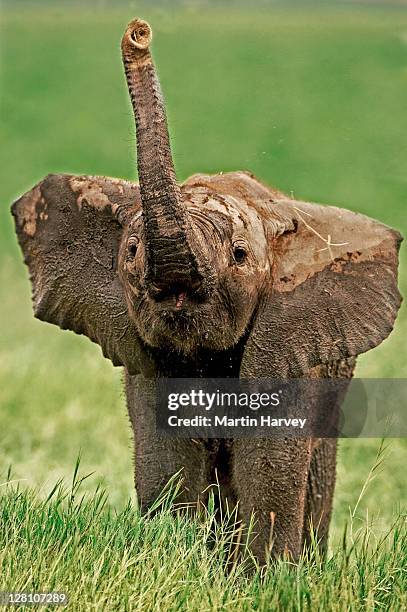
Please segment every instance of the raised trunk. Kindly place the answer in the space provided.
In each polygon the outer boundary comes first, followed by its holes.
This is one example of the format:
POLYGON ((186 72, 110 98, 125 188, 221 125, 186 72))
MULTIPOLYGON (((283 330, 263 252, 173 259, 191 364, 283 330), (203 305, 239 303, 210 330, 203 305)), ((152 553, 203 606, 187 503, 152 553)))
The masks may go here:
POLYGON ((156 71, 148 48, 152 38, 150 26, 145 22, 137 19, 130 23, 122 40, 122 53, 129 91, 133 107, 136 123, 138 169, 144 226, 146 257, 146 280, 151 287, 162 290, 175 285, 197 288, 202 283, 202 273, 192 247, 193 235, 182 199, 181 191, 177 183, 172 158, 164 104, 156 71))

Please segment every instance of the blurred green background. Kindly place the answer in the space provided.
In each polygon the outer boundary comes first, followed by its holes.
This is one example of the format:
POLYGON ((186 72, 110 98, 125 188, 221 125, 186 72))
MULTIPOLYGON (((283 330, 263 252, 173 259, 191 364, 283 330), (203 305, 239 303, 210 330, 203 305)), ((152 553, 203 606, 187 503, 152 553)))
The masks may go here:
MULTIPOLYGON (((132 492, 132 443, 121 384, 121 375, 88 340, 37 321, 32 317, 29 282, 14 235, 9 208, 11 202, 49 172, 87 173, 136 178, 134 129, 121 63, 119 44, 126 23, 137 14, 149 20, 154 30, 153 50, 165 94, 177 170, 180 180, 193 173, 247 169, 294 197, 343 206, 380 219, 407 234, 406 201, 407 173, 406 105, 407 93, 407 12, 404 7, 334 5, 251 3, 250 11, 243 3, 224 3, 223 7, 205 2, 173 3, 77 3, 3 3, 1 16, 0 285, 0 486, 10 464, 14 478, 47 492, 57 478, 70 476, 79 450, 82 454, 82 471, 96 473, 86 483, 91 490, 99 482, 107 487, 112 504, 122 505, 132 492)), ((406 441, 390 440, 385 464, 370 487, 360 508, 388 527, 395 506, 405 504, 406 441)), ((341 441, 334 525, 339 530, 372 465, 380 441, 374 440, 341 441)), ((359 358, 358 377, 407 377, 407 318, 404 306, 392 336, 377 349, 359 358)), ((401 289, 406 294, 407 276, 406 257, 402 248, 401 289)))

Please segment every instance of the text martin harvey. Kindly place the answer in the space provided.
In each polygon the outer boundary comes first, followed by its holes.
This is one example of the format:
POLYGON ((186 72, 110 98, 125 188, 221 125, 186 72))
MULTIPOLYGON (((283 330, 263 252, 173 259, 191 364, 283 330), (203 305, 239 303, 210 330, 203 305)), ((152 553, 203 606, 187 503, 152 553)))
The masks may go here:
POLYGON ((226 416, 218 416, 210 417, 198 415, 190 418, 180 418, 175 415, 171 415, 168 419, 169 426, 174 427, 232 427, 291 427, 303 429, 307 419, 293 418, 273 418, 269 416, 251 417, 246 416, 233 418, 226 416))

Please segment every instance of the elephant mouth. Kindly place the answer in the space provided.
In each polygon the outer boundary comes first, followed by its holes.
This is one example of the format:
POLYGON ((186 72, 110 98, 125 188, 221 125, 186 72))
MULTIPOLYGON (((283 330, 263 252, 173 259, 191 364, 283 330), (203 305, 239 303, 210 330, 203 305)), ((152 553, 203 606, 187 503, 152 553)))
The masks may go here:
POLYGON ((184 291, 176 295, 175 296, 176 303, 175 307, 177 310, 182 308, 184 302, 186 297, 186 292, 184 291))
POLYGON ((162 311, 170 311, 174 313, 179 312, 186 312, 190 310, 194 310, 205 301, 200 293, 190 288, 180 285, 175 285, 165 290, 162 290, 155 295, 154 294, 153 300, 156 306, 162 311))
POLYGON ((206 341, 208 322, 208 313, 212 307, 212 298, 201 295, 190 287, 175 285, 153 295, 150 287, 137 309, 139 326, 141 322, 140 333, 146 343, 157 348, 174 348, 178 351, 187 354, 193 353, 197 347, 206 341))

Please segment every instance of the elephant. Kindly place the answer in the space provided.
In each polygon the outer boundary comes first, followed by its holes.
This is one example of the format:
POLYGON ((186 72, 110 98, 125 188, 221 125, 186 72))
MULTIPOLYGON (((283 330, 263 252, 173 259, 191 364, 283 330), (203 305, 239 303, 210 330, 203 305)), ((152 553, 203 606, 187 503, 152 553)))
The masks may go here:
POLYGON ((365 216, 344 209, 295 200, 266 185, 248 171, 194 175, 179 185, 174 169, 164 102, 150 50, 152 35, 149 23, 137 18, 128 25, 121 43, 123 63, 136 126, 138 182, 88 175, 50 174, 12 205, 17 235, 30 275, 35 316, 41 320, 89 337, 115 366, 124 367, 127 404, 135 442, 135 485, 142 509, 148 509, 174 474, 183 471, 183 485, 178 498, 184 503, 205 502, 205 493, 217 478, 225 498, 238 506, 239 518, 246 525, 254 514, 256 523, 251 548, 259 563, 287 554, 296 561, 310 537, 311 524, 322 549, 326 546, 335 482, 337 440, 312 438, 176 439, 158 434, 155 427, 154 385, 158 378, 228 378, 243 379, 338 378, 351 380, 357 356, 375 347, 391 333, 401 301, 397 285, 398 250, 402 237, 396 230, 365 216))

